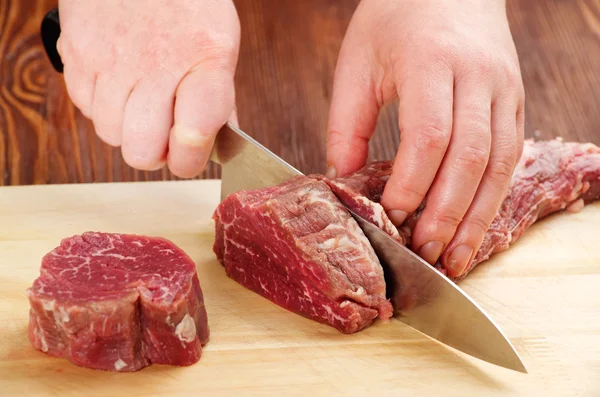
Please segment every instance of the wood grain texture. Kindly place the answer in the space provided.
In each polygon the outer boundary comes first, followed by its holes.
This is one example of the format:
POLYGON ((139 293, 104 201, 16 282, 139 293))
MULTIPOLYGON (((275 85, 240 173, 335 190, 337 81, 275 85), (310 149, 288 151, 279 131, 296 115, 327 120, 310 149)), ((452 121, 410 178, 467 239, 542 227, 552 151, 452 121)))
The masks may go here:
MULTIPOLYGON (((325 159, 325 131, 336 59, 346 27, 359 0, 308 0, 299 2, 275 2, 271 0, 236 0, 243 34, 239 65, 236 77, 237 101, 240 125, 261 142, 304 172, 323 172, 325 159)), ((174 179, 166 169, 153 172, 135 171, 123 162, 119 150, 106 145, 95 136, 93 126, 70 102, 61 75, 54 72, 45 57, 39 36, 39 24, 45 12, 56 5, 56 0, 0 0, 0 184, 8 185, 174 179)), ((548 138, 560 135, 567 139, 600 143, 600 28, 600 0, 551 1, 508 0, 508 15, 520 57, 527 95, 526 114, 526 134, 530 137, 548 138)), ((399 139, 396 110, 392 104, 382 112, 370 153, 372 159, 393 158, 399 139)), ((219 177, 218 168, 211 166, 201 177, 219 177)))
POLYGON ((600 250, 597 229, 600 219, 600 202, 589 206, 580 213, 555 215, 535 225, 513 247, 479 266, 459 285, 493 317, 514 345, 530 373, 516 373, 480 361, 439 344, 394 319, 389 325, 378 322, 364 331, 349 336, 285 310, 229 279, 211 250, 215 235, 210 217, 219 199, 220 181, 185 181, 175 182, 88 184, 0 187, 0 307, 0 395, 45 397, 166 396, 306 396, 317 397, 412 396, 499 397, 516 396, 597 397, 600 393, 600 250), (27 341, 28 303, 25 291, 38 275, 42 256, 58 245, 62 238, 90 230, 135 233, 167 237, 187 252, 196 264, 207 307, 211 336, 200 362, 188 367, 152 366, 131 375, 85 369, 35 350, 27 341))
POLYGON ((526 133, 530 136, 549 138, 560 136, 573 140, 600 143, 600 69, 600 0, 550 1, 508 0, 508 15, 520 59, 527 98, 526 105, 526 133))

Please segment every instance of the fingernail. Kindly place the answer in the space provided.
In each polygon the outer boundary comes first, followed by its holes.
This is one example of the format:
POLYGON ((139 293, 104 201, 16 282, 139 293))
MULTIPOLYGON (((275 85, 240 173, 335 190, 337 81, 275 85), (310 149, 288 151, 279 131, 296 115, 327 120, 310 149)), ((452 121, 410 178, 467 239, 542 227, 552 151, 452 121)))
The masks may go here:
POLYGON ((162 169, 166 164, 166 160, 161 160, 161 161, 157 163, 152 167, 147 170, 149 171, 156 171, 162 169))
POLYGON ((198 130, 187 127, 187 126, 178 124, 173 126, 171 133, 177 142, 183 145, 194 147, 198 147, 203 148, 212 146, 213 136, 200 133, 198 130))
POLYGON ((435 264, 435 263, 439 258, 444 248, 444 243, 437 241, 430 241, 423 245, 419 250, 418 255, 422 257, 426 261, 431 264, 435 264))
POLYGON ((467 267, 469 263, 471 257, 473 253, 473 248, 467 245, 460 245, 453 250, 449 256, 447 261, 446 266, 451 276, 457 277, 463 274, 467 267))
POLYGON ((407 216, 407 212, 400 210, 392 210, 388 212, 387 213, 388 217, 395 226, 400 226, 405 220, 407 216))
POLYGON ((331 179, 335 179, 337 175, 337 171, 335 167, 333 165, 329 165, 327 169, 326 176, 326 178, 331 179))

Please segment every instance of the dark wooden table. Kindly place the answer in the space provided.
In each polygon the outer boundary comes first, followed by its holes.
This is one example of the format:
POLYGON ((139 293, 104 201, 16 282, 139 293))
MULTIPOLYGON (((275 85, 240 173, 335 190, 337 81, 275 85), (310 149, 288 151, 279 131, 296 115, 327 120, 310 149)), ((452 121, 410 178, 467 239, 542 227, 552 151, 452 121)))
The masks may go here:
MULTIPOLYGON (((325 157, 325 131, 335 61, 346 28, 358 0, 312 0, 281 2, 274 6, 275 0, 238 0, 237 5, 243 29, 242 47, 236 81, 240 125, 254 137, 304 172, 323 172, 325 157)), ((56 0, 0 0, 0 185, 11 185, 173 179, 167 171, 145 172, 136 171, 124 164, 119 151, 104 144, 95 136, 92 125, 70 104, 61 75, 54 72, 46 58, 39 37, 39 24, 45 12, 56 5, 56 0)), ((559 135, 569 140, 588 141, 600 144, 600 0, 508 0, 509 18, 520 56, 527 95, 526 114, 526 135, 551 139, 559 135)), ((393 158, 398 140, 395 109, 391 106, 382 113, 376 136, 371 145, 371 158, 393 158)), ((211 167, 202 177, 216 177, 218 170, 211 167)))

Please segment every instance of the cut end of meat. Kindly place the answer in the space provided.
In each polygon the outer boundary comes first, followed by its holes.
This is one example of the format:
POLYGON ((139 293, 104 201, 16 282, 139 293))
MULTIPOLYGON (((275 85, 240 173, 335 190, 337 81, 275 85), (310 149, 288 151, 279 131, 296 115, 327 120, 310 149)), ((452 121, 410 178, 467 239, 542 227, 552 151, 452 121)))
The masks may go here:
POLYGON ((308 177, 300 176, 275 187, 235 193, 231 195, 220 204, 214 214, 216 235, 214 250, 217 257, 225 268, 227 275, 239 283, 282 307, 319 322, 330 325, 345 333, 357 332, 370 325, 375 318, 388 319, 392 314, 392 306, 385 296, 386 291, 383 270, 375 253, 357 223, 324 182, 308 177))
POLYGON ((333 179, 322 178, 330 187, 333 192, 342 203, 364 219, 378 227, 402 245, 410 245, 412 230, 416 222, 418 213, 411 215, 401 227, 396 227, 389 218, 380 201, 385 187, 392 172, 393 161, 376 161, 365 166, 354 173, 344 177, 333 179))
POLYGON ((203 345, 209 341, 209 330, 203 296, 193 261, 173 243, 165 239, 124 234, 87 232, 82 235, 64 239, 58 247, 43 257, 39 276, 27 291, 30 304, 29 340, 36 349, 58 357, 63 357, 82 367, 121 372, 136 371, 152 363, 175 365, 191 365, 200 359, 203 345))

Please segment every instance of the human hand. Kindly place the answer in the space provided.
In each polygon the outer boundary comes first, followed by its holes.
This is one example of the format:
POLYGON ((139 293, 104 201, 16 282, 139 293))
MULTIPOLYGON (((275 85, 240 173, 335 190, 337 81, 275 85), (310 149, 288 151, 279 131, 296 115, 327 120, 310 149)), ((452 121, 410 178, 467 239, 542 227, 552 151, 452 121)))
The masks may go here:
POLYGON ((151 3, 139 0, 120 1, 110 0, 60 0, 61 35, 57 44, 64 66, 64 76, 68 92, 73 102, 85 116, 91 119, 99 137, 111 146, 120 146, 124 160, 132 167, 144 170, 154 170, 166 165, 178 177, 191 177, 198 175, 206 166, 216 133, 229 118, 235 119, 234 106, 235 99, 233 78, 238 56, 240 28, 236 11, 232 1, 192 0, 158 0, 151 3))
POLYGON ((524 130, 524 94, 517 55, 507 23, 504 0, 363 0, 353 16, 341 49, 336 70, 328 131, 327 150, 330 175, 341 176, 357 170, 367 162, 369 139, 374 132, 380 107, 396 98, 399 98, 399 124, 401 139, 391 176, 382 195, 381 204, 397 226, 426 199, 426 206, 414 230, 411 248, 433 265, 439 258, 451 277, 460 277, 476 253, 505 196, 513 171, 522 151, 524 130))

